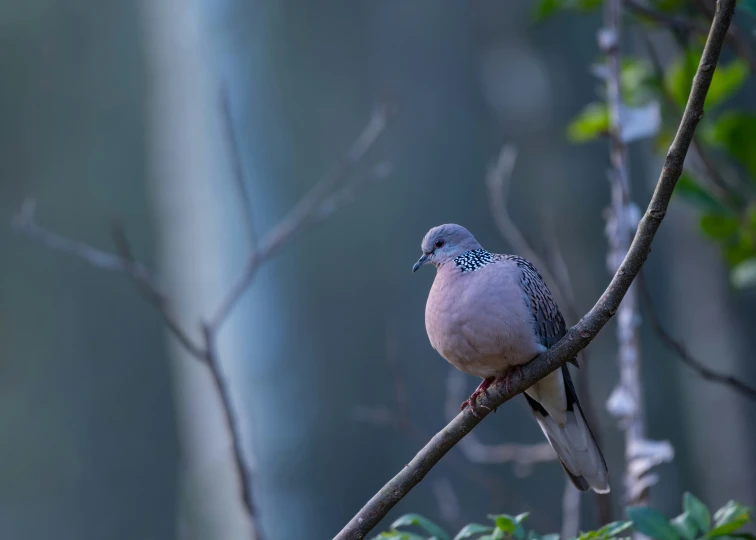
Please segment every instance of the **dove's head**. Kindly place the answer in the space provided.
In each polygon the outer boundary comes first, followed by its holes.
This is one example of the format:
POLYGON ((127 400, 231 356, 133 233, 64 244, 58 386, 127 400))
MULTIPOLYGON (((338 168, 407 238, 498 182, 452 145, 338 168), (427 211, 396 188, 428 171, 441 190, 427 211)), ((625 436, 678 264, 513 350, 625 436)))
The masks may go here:
POLYGON ((413 267, 413 273, 426 263, 433 263, 437 268, 452 261, 458 256, 467 251, 481 248, 481 246, 467 229, 457 224, 445 224, 430 229, 423 239, 421 245, 423 254, 413 267))

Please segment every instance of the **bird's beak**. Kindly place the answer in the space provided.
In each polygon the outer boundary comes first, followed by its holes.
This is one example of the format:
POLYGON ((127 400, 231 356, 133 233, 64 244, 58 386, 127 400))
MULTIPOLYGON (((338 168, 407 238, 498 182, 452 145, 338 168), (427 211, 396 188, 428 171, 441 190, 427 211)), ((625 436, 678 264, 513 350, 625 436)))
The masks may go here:
POLYGON ((419 268, 428 262, 430 255, 431 254, 423 254, 414 265, 412 269, 413 272, 417 271, 419 268))

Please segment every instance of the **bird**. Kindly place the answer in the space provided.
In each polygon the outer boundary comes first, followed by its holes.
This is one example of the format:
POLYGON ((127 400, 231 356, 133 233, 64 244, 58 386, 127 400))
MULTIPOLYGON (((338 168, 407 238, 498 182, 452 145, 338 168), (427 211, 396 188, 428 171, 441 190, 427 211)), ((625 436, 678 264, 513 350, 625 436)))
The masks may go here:
MULTIPOLYGON (((482 247, 468 229, 456 224, 444 224, 430 229, 421 242, 422 255, 413 267, 413 273, 426 264, 433 264, 437 270, 426 304, 425 326, 432 347, 445 359, 459 370, 484 379, 469 399, 462 403, 462 409, 468 406, 476 417, 476 400, 493 382, 503 380, 509 388, 510 374, 559 341, 566 334, 566 324, 552 295, 543 279, 532 263, 517 255, 491 253, 482 247)), ((563 365, 525 390, 524 395, 540 427, 575 487, 582 491, 592 490, 598 493, 608 493, 610 489, 607 465, 584 416, 567 367, 563 365)))

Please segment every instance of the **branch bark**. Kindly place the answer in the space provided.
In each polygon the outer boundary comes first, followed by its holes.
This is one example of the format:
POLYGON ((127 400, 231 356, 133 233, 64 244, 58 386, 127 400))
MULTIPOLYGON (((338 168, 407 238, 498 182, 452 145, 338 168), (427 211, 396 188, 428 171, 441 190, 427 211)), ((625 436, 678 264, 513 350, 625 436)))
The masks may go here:
MULTIPOLYGON (((607 73, 606 82, 607 105, 609 113, 610 151, 610 162, 609 179, 611 187, 611 204, 606 213, 606 234, 609 245, 607 260, 608 272, 615 273, 626 255, 633 237, 637 212, 630 197, 630 186, 626 144, 623 137, 624 129, 621 112, 623 105, 621 91, 621 57, 620 53, 622 0, 608 0, 604 5, 604 27, 599 33, 599 45, 606 58, 607 73)), ((617 354, 620 378, 607 403, 607 410, 619 420, 625 435, 625 499, 627 503, 645 505, 648 501, 648 490, 656 481, 656 476, 649 474, 649 467, 639 465, 652 463, 633 453, 638 448, 645 448, 646 433, 642 394, 638 303, 635 286, 631 286, 619 307, 617 319, 617 354)))
POLYGON ((676 134, 665 160, 656 188, 626 256, 607 288, 590 311, 554 346, 523 367, 520 374, 511 375, 509 390, 502 384, 493 385, 488 394, 478 398, 480 418, 475 418, 468 407, 433 437, 401 471, 376 493, 336 536, 335 540, 362 539, 414 486, 418 484, 439 460, 489 413, 551 372, 557 369, 589 344, 617 311, 622 300, 647 258, 655 235, 664 217, 677 181, 682 173, 684 160, 699 121, 703 116, 703 106, 735 8, 736 0, 719 0, 703 54, 696 73, 687 105, 676 134))

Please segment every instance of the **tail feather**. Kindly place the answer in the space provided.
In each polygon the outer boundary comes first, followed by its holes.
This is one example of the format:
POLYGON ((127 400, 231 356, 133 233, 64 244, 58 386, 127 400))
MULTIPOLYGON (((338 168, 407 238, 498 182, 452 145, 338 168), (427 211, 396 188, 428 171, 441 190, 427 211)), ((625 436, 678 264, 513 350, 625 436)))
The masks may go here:
POLYGON ((563 366, 560 370, 552 373, 525 391, 526 398, 542 430, 558 456, 562 465, 576 488, 582 491, 592 489, 598 493, 606 493, 610 490, 607 467, 603 456, 587 423, 577 398, 567 367, 563 366))

